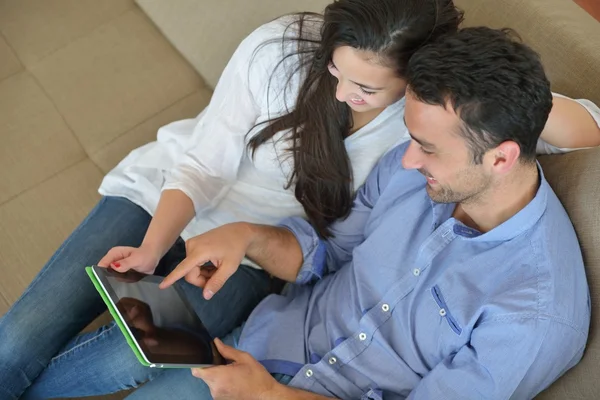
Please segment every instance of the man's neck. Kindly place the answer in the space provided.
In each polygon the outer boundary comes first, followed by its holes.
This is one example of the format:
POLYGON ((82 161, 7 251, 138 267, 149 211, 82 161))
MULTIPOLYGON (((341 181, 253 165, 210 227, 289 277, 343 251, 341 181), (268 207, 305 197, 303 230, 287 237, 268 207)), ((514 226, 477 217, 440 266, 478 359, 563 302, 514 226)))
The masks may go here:
POLYGON ((515 170, 500 183, 491 188, 483 197, 476 200, 465 203, 458 204, 455 209, 453 216, 466 225, 483 233, 488 232, 511 218, 531 202, 536 195, 539 187, 539 174, 536 163, 531 166, 523 166, 515 170))

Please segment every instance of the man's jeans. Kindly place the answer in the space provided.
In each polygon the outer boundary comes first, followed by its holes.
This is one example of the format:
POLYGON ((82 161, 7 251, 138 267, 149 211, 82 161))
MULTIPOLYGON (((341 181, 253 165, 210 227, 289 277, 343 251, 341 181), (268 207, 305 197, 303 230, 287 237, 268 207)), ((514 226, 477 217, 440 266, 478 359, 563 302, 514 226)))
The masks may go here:
MULTIPOLYGON (((140 246, 152 217, 141 208, 123 198, 105 197, 55 253, 19 299, 0 320, 0 400, 64 397, 75 397, 105 394, 139 386, 143 382, 164 376, 165 397, 158 397, 158 391, 153 392, 144 389, 160 386, 161 379, 157 379, 157 385, 148 384, 135 396, 146 399, 157 398, 187 398, 173 395, 174 388, 167 389, 169 377, 175 377, 179 385, 188 376, 198 382, 188 370, 162 370, 144 367, 140 364, 116 325, 112 323, 95 332, 79 335, 80 331, 107 309, 83 268, 96 263, 114 246, 140 246)), ((209 302, 203 299, 202 290, 181 280, 178 284, 213 337, 223 337, 245 320, 256 305, 270 292, 271 283, 267 273, 242 265, 222 289, 209 302)), ((155 274, 166 275, 185 257, 185 244, 180 238, 160 262, 155 274)))

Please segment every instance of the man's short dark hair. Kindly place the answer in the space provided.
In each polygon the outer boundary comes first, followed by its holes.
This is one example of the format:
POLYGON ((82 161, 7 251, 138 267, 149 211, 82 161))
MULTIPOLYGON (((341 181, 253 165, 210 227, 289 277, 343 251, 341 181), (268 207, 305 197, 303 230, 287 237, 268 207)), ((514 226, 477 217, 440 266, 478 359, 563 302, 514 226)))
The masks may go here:
POLYGON ((536 52, 522 43, 514 32, 507 29, 499 30, 483 27, 461 29, 458 33, 446 36, 422 48, 413 55, 408 65, 407 78, 410 92, 420 101, 432 105, 446 106, 449 102, 464 124, 460 132, 469 145, 475 163, 480 164, 485 152, 508 140, 514 141, 520 146, 521 160, 530 162, 535 160, 537 142, 546 123, 552 107, 552 93, 539 56, 536 52))

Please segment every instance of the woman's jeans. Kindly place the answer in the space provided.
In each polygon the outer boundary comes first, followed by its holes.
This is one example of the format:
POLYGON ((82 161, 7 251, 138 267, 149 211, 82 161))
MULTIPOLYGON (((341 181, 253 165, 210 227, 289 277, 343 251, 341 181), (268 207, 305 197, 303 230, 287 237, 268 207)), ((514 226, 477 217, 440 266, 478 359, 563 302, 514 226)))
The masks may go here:
MULTIPOLYGON (((188 370, 164 370, 145 367, 140 364, 116 325, 112 323, 92 333, 80 334, 83 329, 107 309, 83 268, 95 264, 114 246, 137 246, 141 244, 152 217, 147 212, 124 198, 104 197, 56 252, 10 310, 0 318, 0 400, 23 398, 79 397, 109 393, 138 386, 142 383, 153 380, 132 396, 146 399, 179 398, 175 388, 169 386, 170 380, 182 390, 186 380, 196 391, 206 387, 201 380, 194 378, 188 370), (166 390, 161 398, 159 387, 166 390)), ((202 290, 181 280, 178 284, 213 337, 224 337, 247 318, 251 311, 271 290, 271 280, 266 272, 242 265, 221 290, 209 302, 203 299, 202 290)), ((160 262, 155 273, 164 276, 174 269, 185 256, 185 244, 180 238, 160 262)))

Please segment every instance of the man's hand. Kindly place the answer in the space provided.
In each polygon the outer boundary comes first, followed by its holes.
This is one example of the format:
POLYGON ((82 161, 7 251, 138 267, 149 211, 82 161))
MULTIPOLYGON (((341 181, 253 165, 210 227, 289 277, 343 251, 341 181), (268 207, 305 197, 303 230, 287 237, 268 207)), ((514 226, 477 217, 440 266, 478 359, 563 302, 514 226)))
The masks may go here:
POLYGON ((276 381, 263 366, 248 353, 235 349, 222 343, 218 338, 214 342, 219 352, 224 358, 234 362, 231 364, 206 368, 198 368, 191 370, 194 376, 203 380, 209 387, 212 395, 215 400, 241 399, 254 400, 272 398, 271 394, 275 392, 281 384, 276 381))
POLYGON ((196 286, 204 288, 204 296, 208 301, 214 295, 237 270, 251 241, 251 233, 246 223, 233 223, 222 226, 190 239, 186 243, 186 257, 163 281, 159 286, 164 289, 185 276, 186 281, 196 286), (214 268, 206 269, 205 263, 212 262, 214 268))
POLYGON ((263 366, 248 353, 235 349, 222 343, 218 338, 214 342, 221 357, 234 362, 227 365, 205 368, 192 369, 192 374, 196 377, 202 379, 209 387, 214 400, 278 400, 282 399, 291 400, 331 400, 331 398, 286 386, 276 381, 263 366))

